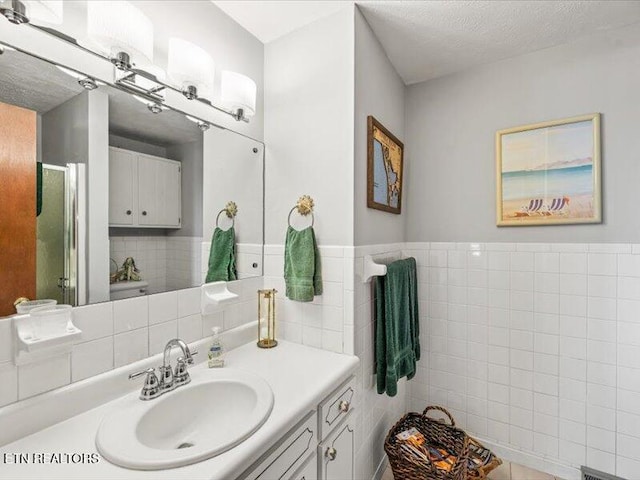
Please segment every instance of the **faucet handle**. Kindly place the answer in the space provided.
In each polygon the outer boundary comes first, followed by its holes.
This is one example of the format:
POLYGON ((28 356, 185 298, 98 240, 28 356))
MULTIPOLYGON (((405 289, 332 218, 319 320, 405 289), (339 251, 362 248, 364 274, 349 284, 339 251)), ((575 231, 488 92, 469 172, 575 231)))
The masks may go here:
POLYGON ((174 385, 174 378, 172 369, 170 365, 163 366, 159 367, 160 375, 160 385, 164 391, 172 390, 177 385, 174 385))
POLYGON ((155 373, 155 368, 148 368, 148 369, 133 373, 129 375, 129 379, 134 379, 146 374, 146 378, 139 397, 142 400, 150 400, 157 397, 161 394, 161 390, 159 385, 159 381, 155 373))
POLYGON ((190 349, 189 353, 189 357, 187 361, 188 364, 193 364, 193 356, 194 356, 198 354, 198 351, 196 350, 191 351, 190 349))
POLYGON ((151 367, 144 370, 143 370, 130 374, 128 378, 131 380, 139 377, 145 374, 150 375, 155 373, 155 368, 151 367))
POLYGON ((177 364, 175 368, 174 377, 174 382, 177 386, 186 384, 190 382, 190 376, 187 370, 187 366, 188 362, 184 357, 179 357, 177 360, 177 364))

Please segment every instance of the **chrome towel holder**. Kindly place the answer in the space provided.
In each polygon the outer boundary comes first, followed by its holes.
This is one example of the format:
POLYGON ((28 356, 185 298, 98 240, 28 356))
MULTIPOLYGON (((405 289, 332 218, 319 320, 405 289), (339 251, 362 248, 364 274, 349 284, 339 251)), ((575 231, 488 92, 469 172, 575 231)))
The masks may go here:
POLYGON ((238 211, 237 205, 234 201, 229 201, 222 210, 219 211, 216 217, 216 227, 219 227, 219 221, 221 213, 226 213, 227 217, 232 220, 231 228, 235 227, 235 217, 238 211))
POLYGON ((302 195, 298 200, 296 204, 290 211, 288 215, 288 225, 293 228, 291 224, 291 215, 296 209, 301 216, 306 216, 311 214, 311 227, 315 226, 314 225, 314 216, 313 212, 314 206, 314 200, 308 195, 302 195))

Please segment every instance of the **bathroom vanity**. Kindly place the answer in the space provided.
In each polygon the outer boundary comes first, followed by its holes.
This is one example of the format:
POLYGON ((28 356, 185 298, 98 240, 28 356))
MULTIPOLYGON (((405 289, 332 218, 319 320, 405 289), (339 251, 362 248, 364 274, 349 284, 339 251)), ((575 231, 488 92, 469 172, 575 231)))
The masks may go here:
MULTIPOLYGON (((358 406, 353 374, 359 362, 356 357, 338 354, 283 341, 276 348, 267 350, 257 348, 253 340, 227 353, 225 368, 208 370, 202 354, 195 357, 200 363, 189 369, 194 386, 237 371, 262 378, 273 392, 273 407, 266 420, 256 431, 234 447, 211 458, 175 468, 144 470, 124 468, 109 462, 99 455, 96 445, 96 435, 104 419, 129 408, 138 408, 142 403, 151 404, 192 387, 187 385, 153 400, 145 401, 138 399, 142 380, 123 380, 129 373, 159 362, 159 356, 136 363, 8 407, 0 416, 0 442, 11 442, 0 448, 0 458, 16 454, 83 454, 85 458, 100 458, 95 462, 62 463, 12 462, 0 463, 0 477, 26 479, 179 479, 306 479, 346 480, 354 477, 355 418, 352 412, 358 406), (47 427, 51 419, 64 420, 47 427)), ((216 409, 217 398, 207 398, 203 408, 216 409)), ((201 341, 198 350, 205 351, 206 343, 201 341)), ((118 425, 126 430, 134 425, 118 425)), ((171 422, 173 416, 167 416, 164 421, 171 422)))

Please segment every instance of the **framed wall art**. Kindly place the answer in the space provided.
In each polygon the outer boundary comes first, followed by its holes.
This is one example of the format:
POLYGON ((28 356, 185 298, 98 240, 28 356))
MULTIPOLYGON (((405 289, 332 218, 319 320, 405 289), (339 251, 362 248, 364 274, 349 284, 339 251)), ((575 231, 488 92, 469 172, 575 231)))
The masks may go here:
POLYGON ((367 207, 397 214, 401 214, 401 208, 403 180, 403 156, 404 146, 396 137, 372 116, 368 116, 368 145, 367 152, 368 158, 367 181, 367 207))
POLYGON ((509 226, 594 223, 601 223, 601 169, 600 146, 600 113, 592 114, 500 130, 496 134, 496 178, 497 226, 509 226))

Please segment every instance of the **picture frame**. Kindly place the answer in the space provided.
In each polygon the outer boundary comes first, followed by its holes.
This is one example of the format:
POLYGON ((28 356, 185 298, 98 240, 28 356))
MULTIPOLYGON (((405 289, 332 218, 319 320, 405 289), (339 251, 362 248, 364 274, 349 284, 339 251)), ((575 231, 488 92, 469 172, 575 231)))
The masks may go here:
POLYGON ((579 116, 504 129, 496 132, 496 226, 516 226, 602 223, 601 190, 600 113, 579 116))
POLYGON ((404 166, 403 162, 404 144, 372 116, 368 116, 367 127, 367 162, 367 207, 395 214, 401 214, 404 166))

